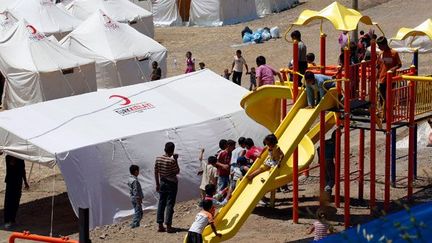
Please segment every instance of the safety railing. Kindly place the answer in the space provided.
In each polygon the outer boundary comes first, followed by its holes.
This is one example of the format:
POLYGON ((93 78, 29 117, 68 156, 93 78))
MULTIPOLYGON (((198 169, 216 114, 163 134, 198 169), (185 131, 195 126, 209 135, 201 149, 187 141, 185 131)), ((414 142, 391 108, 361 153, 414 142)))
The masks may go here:
POLYGON ((78 241, 76 240, 72 240, 67 237, 63 237, 59 238, 44 236, 34 234, 30 234, 30 232, 26 231, 22 232, 24 233, 13 232, 9 237, 9 243, 14 243, 16 239, 20 239, 40 242, 57 243, 78 243, 78 241))
POLYGON ((412 81, 415 85, 415 108, 414 113, 416 116, 426 114, 424 113, 432 112, 432 77, 414 76, 403 75, 402 78, 408 81, 412 81))
POLYGON ((408 81, 402 78, 402 76, 398 76, 392 77, 392 73, 388 73, 388 77, 392 80, 390 81, 391 85, 390 86, 391 88, 389 92, 391 97, 386 97, 386 102, 391 102, 391 106, 392 108, 390 112, 392 113, 392 117, 391 122, 394 123, 409 119, 409 115, 410 103, 411 101, 409 95, 410 88, 408 85, 408 81))

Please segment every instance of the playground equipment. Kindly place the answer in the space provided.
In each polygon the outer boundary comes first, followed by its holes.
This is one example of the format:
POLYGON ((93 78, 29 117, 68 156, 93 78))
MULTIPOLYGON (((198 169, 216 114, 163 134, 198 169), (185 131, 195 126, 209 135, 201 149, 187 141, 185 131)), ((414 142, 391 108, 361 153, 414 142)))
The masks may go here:
MULTIPOLYGON (((215 222, 218 232, 223 233, 221 238, 215 236, 209 227, 204 230, 203 237, 206 242, 216 242, 226 240, 234 236, 260 199, 267 193, 291 181, 293 182, 293 222, 298 223, 298 174, 307 169, 314 155, 313 143, 320 139, 320 175, 324 174, 325 131, 327 131, 329 122, 326 111, 336 112, 336 142, 335 171, 335 206, 340 208, 341 140, 342 131, 344 136, 344 227, 350 227, 350 191, 351 175, 357 172, 359 198, 363 199, 364 187, 365 131, 370 130, 370 195, 370 207, 371 215, 376 209, 376 131, 384 131, 386 136, 385 169, 384 209, 388 211, 390 203, 390 167, 391 155, 395 156, 395 146, 391 147, 392 129, 404 126, 409 126, 408 198, 412 197, 415 166, 415 123, 432 115, 432 78, 422 77, 415 77, 416 67, 387 74, 387 81, 386 101, 379 102, 379 92, 377 88, 376 71, 377 57, 375 41, 371 41, 371 60, 352 65, 349 64, 350 51, 347 46, 344 50, 344 63, 342 72, 336 72, 335 66, 325 66, 326 35, 322 30, 322 20, 329 20, 336 29, 343 31, 355 30, 359 22, 369 25, 375 25, 381 30, 369 17, 363 16, 357 11, 345 7, 336 2, 321 11, 305 10, 287 32, 295 25, 303 26, 314 20, 321 20, 320 51, 320 67, 315 72, 332 75, 338 73, 339 77, 335 78, 336 88, 329 90, 315 109, 303 109, 306 105, 306 96, 302 88, 298 86, 299 77, 298 56, 298 41, 293 41, 293 70, 283 69, 282 73, 285 78, 289 72, 293 74, 293 82, 283 86, 265 86, 246 96, 241 103, 249 116, 275 133, 279 140, 279 145, 286 156, 280 167, 260 174, 251 181, 244 179, 240 181, 227 205, 216 215, 215 222), (357 171, 350 173, 350 132, 352 128, 359 129, 359 166, 357 171), (293 105, 286 116, 286 99, 293 99, 293 105), (313 122, 319 116, 320 123, 308 133, 313 122), (343 103, 338 99, 343 96, 343 103), (284 119, 279 123, 280 118, 284 119)), ((267 150, 260 157, 250 169, 253 170, 260 166, 267 155, 267 150)), ((320 176, 320 197, 324 192, 324 176, 320 176)))
MULTIPOLYGON (((315 151, 313 143, 310 137, 317 138, 316 133, 317 129, 312 129, 310 135, 308 132, 321 111, 330 109, 336 105, 336 100, 332 97, 336 95, 336 89, 330 90, 323 98, 319 105, 313 109, 305 109, 307 104, 305 91, 300 95, 288 114, 281 123, 279 117, 275 117, 271 110, 267 111, 262 108, 265 102, 273 103, 277 102, 281 99, 288 99, 292 98, 289 86, 265 86, 258 88, 256 92, 251 93, 244 98, 241 103, 245 109, 247 114, 265 126, 275 134, 279 139, 278 145, 285 154, 284 158, 279 167, 269 170, 258 175, 251 181, 244 179, 237 185, 228 204, 223 207, 217 215, 215 219, 215 224, 222 237, 216 237, 209 227, 204 230, 203 237, 206 242, 216 242, 226 240, 234 236, 240 228, 255 207, 259 200, 268 192, 285 185, 292 180, 294 167, 292 156, 298 145, 298 170, 301 171, 308 168, 314 157, 315 151)), ((255 170, 263 164, 267 156, 267 151, 264 151, 260 158, 256 160, 250 170, 255 170)), ((332 119, 330 114, 327 118, 327 123, 331 123, 332 119)))

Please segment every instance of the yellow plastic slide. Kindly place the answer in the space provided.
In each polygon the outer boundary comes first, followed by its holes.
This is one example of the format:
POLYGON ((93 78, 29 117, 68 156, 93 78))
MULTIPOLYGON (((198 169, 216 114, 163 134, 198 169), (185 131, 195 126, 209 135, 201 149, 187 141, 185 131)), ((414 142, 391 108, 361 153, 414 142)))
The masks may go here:
MULTIPOLYGON (((292 154, 298 145, 299 163, 299 170, 306 169, 313 160, 315 152, 314 144, 317 140, 319 132, 316 128, 310 130, 314 122, 319 115, 320 111, 329 109, 335 106, 337 94, 335 89, 330 90, 315 109, 307 109, 306 92, 302 92, 298 100, 292 107, 285 119, 281 123, 279 117, 280 99, 291 99, 291 90, 286 86, 264 86, 244 97, 241 103, 247 113, 250 117, 266 127, 276 135, 279 140, 278 144, 285 155, 283 160, 280 166, 257 175, 251 182, 246 178, 242 179, 237 185, 230 200, 220 211, 216 216, 215 223, 218 232, 222 234, 222 237, 215 236, 210 227, 206 227, 203 233, 204 242, 218 242, 227 240, 231 238, 235 235, 251 213, 257 204, 267 192, 283 186, 292 180, 292 154)), ((254 170, 261 166, 267 156, 267 150, 256 160, 251 169, 254 170)), ((334 124, 333 115, 329 115, 325 118, 328 124, 334 124)))

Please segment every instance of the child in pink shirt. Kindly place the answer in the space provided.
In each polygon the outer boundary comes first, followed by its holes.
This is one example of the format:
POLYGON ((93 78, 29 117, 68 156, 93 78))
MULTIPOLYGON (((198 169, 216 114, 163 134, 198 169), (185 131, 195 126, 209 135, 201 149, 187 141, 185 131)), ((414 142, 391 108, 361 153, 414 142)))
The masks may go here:
POLYGON ((274 77, 276 74, 279 78, 280 82, 284 83, 283 82, 283 79, 280 73, 268 65, 266 65, 266 60, 264 56, 258 56, 256 59, 257 68, 256 69, 256 76, 258 87, 264 85, 274 85, 275 81, 274 77))

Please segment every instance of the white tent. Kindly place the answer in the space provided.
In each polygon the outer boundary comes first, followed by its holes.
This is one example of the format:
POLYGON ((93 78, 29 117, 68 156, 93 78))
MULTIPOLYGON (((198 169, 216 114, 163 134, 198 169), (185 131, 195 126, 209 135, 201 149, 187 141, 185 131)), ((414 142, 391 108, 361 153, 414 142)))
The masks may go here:
POLYGON ((10 109, 43 101, 90 92, 96 90, 95 69, 94 61, 76 56, 55 42, 49 40, 34 27, 21 20, 17 25, 13 35, 8 41, 0 45, 0 70, 6 79, 3 97, 3 108, 10 109))
POLYGON ((66 184, 69 198, 76 213, 79 207, 90 208, 90 224, 92 228, 99 225, 110 224, 119 217, 131 213, 132 206, 130 202, 127 181, 129 174, 128 168, 132 164, 137 164, 140 168, 140 180, 144 193, 143 208, 154 208, 157 203, 154 180, 154 158, 163 154, 163 147, 166 142, 171 141, 175 143, 180 167, 178 201, 187 200, 198 197, 200 177, 196 175, 199 164, 198 157, 201 147, 206 149, 206 157, 214 154, 218 148, 218 141, 223 138, 236 140, 241 136, 252 137, 258 144, 269 131, 249 118, 239 104, 241 99, 249 91, 208 70, 203 70, 195 72, 157 81, 112 89, 55 100, 0 113, 0 151, 30 161, 46 164, 53 161, 59 166, 66 184))
POLYGON ((256 4, 256 7, 258 16, 262 17, 269 14, 276 12, 279 12, 293 7, 294 4, 298 3, 298 0, 255 0, 256 4))
POLYGON ((152 12, 152 0, 130 0, 130 1, 139 6, 150 12, 152 12))
POLYGON ((60 42, 64 47, 77 54, 96 60, 96 77, 98 88, 112 88, 150 81, 152 70, 152 62, 157 60, 162 70, 162 76, 166 77, 166 63, 167 49, 149 37, 140 33, 126 24, 119 23, 111 19, 101 11, 98 10, 67 36, 60 42))
POLYGON ((41 32, 47 35, 55 35, 57 39, 60 39, 79 25, 81 21, 57 6, 49 0, 18 0, 8 6, 8 10, 16 17, 25 19, 34 26, 41 32))
POLYGON ((0 12, 6 11, 10 4, 15 2, 15 0, 0 0, 0 12))
POLYGON ((118 22, 127 23, 140 32, 152 38, 154 37, 154 29, 153 18, 152 13, 142 8, 127 0, 75 0, 66 6, 67 11, 79 19, 84 20, 94 13, 99 9, 101 10, 113 19, 118 22))
POLYGON ((152 9, 153 15, 153 20, 155 25, 160 26, 167 26, 180 25, 182 22, 177 4, 177 0, 154 0, 152 9))
POLYGON ((218 26, 230 24, 234 24, 253 20, 258 18, 256 9, 255 0, 192 0, 190 10, 190 16, 189 23, 190 25, 209 26, 218 26))
POLYGON ((397 51, 400 52, 406 53, 413 52, 417 49, 419 53, 428 53, 432 52, 432 40, 427 36, 419 36, 413 37, 411 36, 403 40, 391 40, 390 42, 390 46, 397 51))
POLYGON ((0 13, 0 43, 4 43, 5 42, 12 36, 14 31, 16 30, 16 26, 18 22, 18 19, 13 16, 12 14, 7 11, 3 11, 5 12, 0 13))

